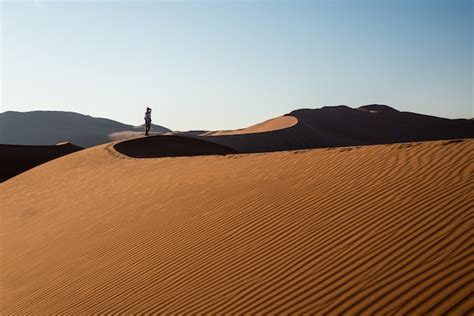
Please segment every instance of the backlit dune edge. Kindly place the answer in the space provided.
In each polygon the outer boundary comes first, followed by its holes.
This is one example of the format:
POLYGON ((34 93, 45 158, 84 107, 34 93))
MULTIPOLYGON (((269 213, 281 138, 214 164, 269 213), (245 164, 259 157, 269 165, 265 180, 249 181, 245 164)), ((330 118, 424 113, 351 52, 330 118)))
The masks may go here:
POLYGON ((231 130, 213 131, 204 133, 199 136, 213 136, 234 135, 251 134, 269 132, 287 129, 298 124, 298 119, 292 115, 280 116, 282 117, 273 118, 246 128, 235 130, 231 130))

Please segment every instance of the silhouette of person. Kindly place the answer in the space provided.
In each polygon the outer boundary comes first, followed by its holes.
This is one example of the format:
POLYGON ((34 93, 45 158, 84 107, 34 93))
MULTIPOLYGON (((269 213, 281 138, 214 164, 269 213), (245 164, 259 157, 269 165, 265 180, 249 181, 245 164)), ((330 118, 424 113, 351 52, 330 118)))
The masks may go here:
POLYGON ((151 128, 151 108, 147 107, 146 110, 144 120, 145 118, 145 135, 148 136, 149 136, 149 131, 151 128))

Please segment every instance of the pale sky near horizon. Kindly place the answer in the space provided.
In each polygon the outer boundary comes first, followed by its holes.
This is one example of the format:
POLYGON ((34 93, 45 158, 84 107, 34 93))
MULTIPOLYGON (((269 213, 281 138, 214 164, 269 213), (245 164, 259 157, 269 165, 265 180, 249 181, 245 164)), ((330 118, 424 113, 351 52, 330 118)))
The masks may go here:
POLYGON ((473 0, 378 0, 260 1, 31 1, 1 1, 1 96, 0 111, 61 110, 108 118, 135 125, 142 124, 145 106, 153 107, 153 123, 176 130, 241 128, 301 108, 318 108, 323 106, 344 104, 353 107, 375 103, 387 104, 400 110, 451 118, 474 118, 473 97, 473 0))

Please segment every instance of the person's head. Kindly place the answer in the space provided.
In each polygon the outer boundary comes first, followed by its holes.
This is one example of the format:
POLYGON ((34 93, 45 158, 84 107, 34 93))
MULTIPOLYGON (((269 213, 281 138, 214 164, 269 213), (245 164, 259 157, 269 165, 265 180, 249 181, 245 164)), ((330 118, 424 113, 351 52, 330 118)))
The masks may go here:
POLYGON ((151 108, 147 107, 146 111, 149 112, 151 112, 151 108))

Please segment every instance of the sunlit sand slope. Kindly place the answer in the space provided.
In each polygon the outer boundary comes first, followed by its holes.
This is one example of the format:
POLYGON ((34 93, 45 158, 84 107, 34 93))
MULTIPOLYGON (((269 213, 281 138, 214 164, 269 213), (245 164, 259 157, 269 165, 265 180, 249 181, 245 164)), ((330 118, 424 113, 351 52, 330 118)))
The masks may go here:
POLYGON ((280 130, 290 128, 298 123, 298 118, 291 116, 283 116, 271 119, 270 119, 261 123, 245 128, 236 130, 227 130, 207 132, 202 134, 202 136, 212 136, 235 135, 248 134, 268 132, 280 130))
POLYGON ((1 217, 0 313, 82 313, 243 314, 311 313, 380 315, 385 314, 473 314, 472 231, 472 156, 474 141, 464 140, 324 149, 258 154, 150 159, 132 159, 117 153, 111 144, 80 151, 24 173, 0 185, 1 217))

